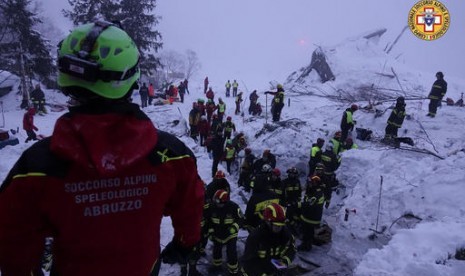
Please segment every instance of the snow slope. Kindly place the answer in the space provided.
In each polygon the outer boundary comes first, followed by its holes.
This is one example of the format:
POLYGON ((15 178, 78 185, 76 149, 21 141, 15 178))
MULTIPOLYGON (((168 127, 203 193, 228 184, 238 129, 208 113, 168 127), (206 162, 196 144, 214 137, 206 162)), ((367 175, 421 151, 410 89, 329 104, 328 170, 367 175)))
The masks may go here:
MULTIPOLYGON (((399 135, 413 137, 417 147, 428 149, 444 159, 427 154, 390 148, 375 142, 355 140, 360 149, 343 153, 341 166, 337 173, 338 179, 347 188, 335 194, 330 207, 324 211, 324 219, 334 230, 332 243, 302 255, 321 264, 321 268, 314 270, 313 275, 463 275, 465 264, 453 257, 457 248, 465 248, 465 207, 462 203, 465 192, 465 152, 464 107, 443 106, 435 119, 426 117, 428 100, 416 99, 407 101, 406 111, 412 117, 404 123, 399 135), (343 220, 346 208, 356 209, 356 213, 351 213, 347 222, 343 220), (374 233, 371 229, 382 231, 374 240, 368 238, 374 233), (379 202, 381 175, 383 179, 381 198, 379 202), (380 201, 380 210, 378 218, 378 205, 380 201)), ((330 139, 339 126, 342 113, 352 102, 344 101, 335 101, 327 96, 339 96, 351 93, 358 97, 362 87, 375 87, 366 98, 374 101, 382 98, 395 99, 398 95, 426 97, 434 80, 435 71, 414 72, 385 53, 377 41, 364 39, 358 36, 333 47, 323 47, 336 78, 335 82, 319 83, 316 72, 312 72, 301 82, 296 83, 294 75, 290 76, 284 86, 290 104, 283 109, 282 124, 271 124, 271 116, 251 117, 246 113, 244 117, 234 115, 234 98, 224 98, 223 82, 213 88, 227 103, 227 115, 232 116, 238 130, 244 132, 254 153, 259 156, 268 147, 277 157, 277 166, 283 173, 291 166, 296 166, 301 172, 303 184, 311 144, 319 137, 330 139), (392 73, 391 66, 399 79, 379 75, 392 73), (271 126, 263 129, 266 119, 271 126)), ((200 177, 208 184, 211 180, 211 162, 205 150, 184 134, 186 130, 184 124, 193 101, 203 96, 200 83, 192 83, 185 103, 161 106, 150 106, 145 110, 157 127, 180 137, 196 154, 200 177), (182 120, 178 125, 174 120, 182 120)), ((360 100, 355 102, 363 107, 353 115, 357 121, 357 126, 373 130, 375 136, 383 136, 390 109, 377 119, 373 110, 362 108, 368 106, 368 100, 360 100)), ((20 145, 8 146, 0 150, 0 180, 4 178, 19 156, 30 144, 23 143, 26 137, 24 131, 19 131, 20 145)), ((21 127, 23 111, 18 109, 21 100, 13 92, 3 98, 7 129, 21 127)), ((45 116, 36 116, 35 121, 41 134, 51 135, 55 119, 63 113, 51 112, 45 116)), ((445 71, 445 78, 449 85, 447 96, 457 100, 465 87, 464 80, 450 79, 445 71)), ((227 176, 233 187, 232 198, 245 210, 245 205, 236 189, 237 172, 227 176)), ((162 230, 162 247, 171 240, 172 231, 169 219, 164 219, 162 230)), ((64 103, 67 99, 57 92, 48 90, 46 96, 48 101, 64 103)), ((265 99, 270 100, 263 92, 270 88, 265 83, 262 87, 248 87, 259 91, 259 101, 265 110, 265 99)), ((179 271, 179 267, 162 265, 162 276, 179 271)), ((375 107, 380 110, 388 108, 393 101, 386 101, 375 107)), ((139 99, 136 92, 133 98, 136 103, 139 99)), ((244 243, 238 242, 240 253, 244 243)), ((247 98, 250 91, 244 91, 247 98)), ((243 106, 248 107, 248 99, 243 106)))

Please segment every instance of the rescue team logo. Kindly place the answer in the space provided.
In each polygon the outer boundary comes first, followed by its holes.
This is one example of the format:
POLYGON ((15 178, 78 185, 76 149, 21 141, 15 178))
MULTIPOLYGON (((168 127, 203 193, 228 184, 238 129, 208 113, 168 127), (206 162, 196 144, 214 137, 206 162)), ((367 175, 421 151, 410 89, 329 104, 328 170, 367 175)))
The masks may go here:
POLYGON ((443 36, 447 31, 449 27, 450 23, 450 17, 449 12, 445 6, 441 2, 437 1, 429 0, 423 0, 416 3, 412 8, 409 13, 408 20, 408 24, 413 34, 419 38, 428 41, 435 40, 443 36))

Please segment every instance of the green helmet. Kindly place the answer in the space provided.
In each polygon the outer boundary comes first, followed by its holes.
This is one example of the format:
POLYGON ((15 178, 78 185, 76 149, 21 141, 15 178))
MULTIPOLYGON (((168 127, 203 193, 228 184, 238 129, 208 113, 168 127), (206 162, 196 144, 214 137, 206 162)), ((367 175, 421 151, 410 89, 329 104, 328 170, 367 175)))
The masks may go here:
POLYGON ((138 65, 139 61, 139 52, 135 44, 129 35, 124 31, 111 23, 103 21, 82 25, 73 30, 59 45, 58 56, 59 73, 58 78, 58 85, 64 89, 71 87, 78 87, 86 89, 102 97, 110 99, 119 99, 126 95, 140 77, 140 73, 138 65))

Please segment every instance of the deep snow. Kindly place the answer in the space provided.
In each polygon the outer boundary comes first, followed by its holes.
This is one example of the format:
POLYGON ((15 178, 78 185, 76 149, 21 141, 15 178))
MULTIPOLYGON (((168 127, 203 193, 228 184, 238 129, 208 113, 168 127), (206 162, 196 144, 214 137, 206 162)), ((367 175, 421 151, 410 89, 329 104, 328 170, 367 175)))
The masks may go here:
MULTIPOLYGON (((337 173, 338 178, 347 188, 338 195, 335 194, 330 207, 324 211, 324 219, 333 229, 333 240, 330 246, 319 247, 305 255, 323 266, 312 275, 351 275, 464 275, 465 263, 454 259, 456 248, 465 248, 465 207, 462 203, 465 192, 465 152, 461 151, 465 148, 465 107, 443 106, 434 120, 426 116, 428 99, 407 100, 407 111, 412 120, 406 120, 399 135, 412 137, 418 147, 436 151, 443 160, 431 155, 390 148, 375 142, 355 140, 360 148, 342 153, 342 164, 337 173), (378 230, 385 229, 375 240, 368 239, 376 225, 381 175, 383 180, 378 230), (351 213, 348 222, 343 219, 346 208, 356 209, 356 214, 351 213), (421 219, 411 218, 396 219, 406 214, 411 214, 421 219)), ((372 86, 404 91, 388 91, 393 99, 400 95, 427 96, 434 79, 435 71, 420 72, 411 70, 382 51, 382 47, 374 41, 369 41, 358 38, 332 47, 322 47, 328 55, 328 60, 336 76, 336 81, 320 84, 315 72, 310 73, 303 83, 285 82, 284 87, 291 104, 283 109, 282 121, 289 121, 288 128, 277 124, 275 131, 266 131, 257 136, 265 122, 265 117, 255 118, 245 113, 245 117, 234 115, 234 99, 224 97, 224 83, 228 78, 213 81, 213 90, 227 102, 227 115, 232 116, 238 130, 244 132, 255 155, 259 155, 268 147, 277 157, 277 166, 283 172, 292 165, 302 170, 302 184, 311 145, 319 137, 330 139, 339 126, 343 110, 352 103, 346 102, 335 102, 324 96, 346 91, 357 91, 362 86, 372 86), (393 78, 380 77, 378 73, 389 73, 392 66, 399 77, 401 85, 393 78)), ((183 124, 174 125, 173 121, 180 118, 179 107, 184 121, 187 117, 192 102, 203 96, 200 83, 192 83, 185 103, 149 107, 145 110, 158 128, 175 134, 193 150, 197 158, 200 177, 208 184, 211 180, 211 162, 205 150, 185 135, 183 124)), ((364 109, 368 101, 357 101, 362 108, 353 115, 357 121, 357 127, 371 128, 376 136, 383 136, 390 109, 381 117, 375 118, 374 113, 364 109)), ((20 144, 16 146, 8 146, 0 150, 0 180, 4 178, 22 152, 31 145, 24 143, 26 136, 22 129, 19 134, 20 144)), ((6 129, 21 128, 23 111, 18 109, 21 100, 13 92, 3 98, 6 123, 6 129)), ((41 134, 51 135, 55 121, 62 113, 50 112, 45 116, 35 116, 35 122, 41 134)), ((449 78, 445 71, 445 78, 449 85, 447 96, 457 100, 465 87, 463 80, 449 78)), ((236 188, 237 172, 227 176, 233 186, 232 199, 246 210, 236 188)), ((161 244, 166 245, 171 238, 172 232, 169 219, 164 219, 161 244)), ((46 94, 48 102, 64 103, 67 99, 57 92, 48 90, 46 94)), ((248 87, 259 91, 259 101, 265 110, 265 91, 269 88, 267 83, 260 87, 248 87)), ((180 271, 178 267, 162 265, 162 274, 180 271)), ((377 109, 385 110, 392 102, 386 102, 377 109)), ((136 92, 132 98, 138 103, 139 98, 136 92)), ((248 97, 250 91, 240 87, 248 97)), ((243 107, 248 108, 248 99, 243 107)), ((272 117, 268 114, 268 124, 272 117)))

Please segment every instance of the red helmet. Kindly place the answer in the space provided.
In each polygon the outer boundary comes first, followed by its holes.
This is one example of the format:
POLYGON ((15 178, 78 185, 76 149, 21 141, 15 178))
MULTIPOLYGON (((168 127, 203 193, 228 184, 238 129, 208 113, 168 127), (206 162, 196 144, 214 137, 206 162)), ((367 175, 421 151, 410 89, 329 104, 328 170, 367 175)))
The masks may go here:
POLYGON ((214 203, 224 203, 228 201, 229 201, 229 193, 226 191, 221 189, 216 191, 212 199, 214 203))
POLYGON ((215 178, 218 178, 216 179, 221 178, 225 178, 225 174, 224 173, 222 170, 218 170, 215 175, 215 178))
POLYGON ((353 144, 353 139, 350 137, 348 137, 345 142, 347 143, 345 144, 353 144))
POLYGON ((318 138, 317 141, 317 145, 321 147, 323 147, 323 146, 325 142, 325 140, 321 138, 318 138))
POLYGON ((334 135, 335 138, 341 138, 342 134, 342 132, 340 131, 336 131, 334 135))
POLYGON ((285 209, 280 205, 276 203, 272 203, 268 205, 264 208, 263 214, 263 218, 265 221, 273 223, 275 225, 281 225, 281 226, 285 225, 286 216, 285 211, 285 209))
POLYGON ((249 154, 253 151, 249 148, 245 148, 245 153, 247 154, 249 154))
POLYGON ((227 121, 231 121, 232 120, 231 116, 228 116, 227 119, 227 121))
POLYGON ((281 176, 281 173, 279 169, 278 168, 274 168, 272 171, 272 174, 278 177, 281 176))
POLYGON ((354 111, 358 110, 358 105, 354 104, 352 104, 351 107, 352 110, 354 111))

